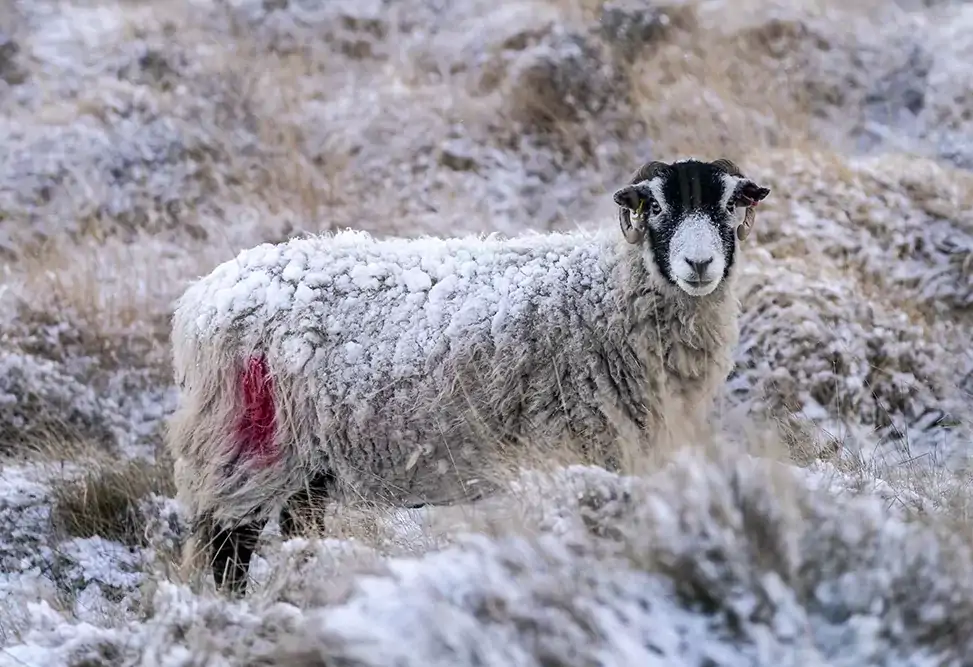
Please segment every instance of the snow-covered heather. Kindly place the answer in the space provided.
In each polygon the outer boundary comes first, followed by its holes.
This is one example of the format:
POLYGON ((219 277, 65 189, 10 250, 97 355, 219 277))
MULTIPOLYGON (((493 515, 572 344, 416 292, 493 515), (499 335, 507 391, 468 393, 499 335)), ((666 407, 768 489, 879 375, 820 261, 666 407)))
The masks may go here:
MULTIPOLYGON (((79 612, 59 612, 46 600, 25 606, 31 629, 0 656, 0 665, 59 664, 221 665, 226 664, 311 665, 537 665, 541 664, 668 665, 960 665, 970 649, 973 553, 948 527, 906 518, 875 496, 837 496, 832 489, 807 488, 793 470, 760 460, 715 461, 687 454, 647 479, 620 478, 597 469, 574 467, 543 485, 528 477, 524 482, 545 489, 544 502, 533 507, 534 532, 492 537, 471 534, 428 556, 385 560, 336 542, 295 540, 278 553, 277 586, 259 589, 244 603, 195 596, 178 583, 158 583, 148 619, 107 624, 85 620, 79 612)), ((76 545, 80 561, 97 571, 85 558, 85 545, 76 545)))
POLYGON ((968 526, 973 425, 973 69, 973 3, 942 0, 465 0, 9 0, 0 8, 0 667, 152 665, 963 665, 973 653, 973 554, 968 526), (507 494, 474 505, 414 511, 329 506, 322 533, 282 544, 271 528, 253 566, 252 596, 237 604, 184 586, 172 565, 184 531, 162 447, 165 417, 174 409, 168 338, 172 303, 191 280, 252 245, 350 226, 379 236, 616 227, 610 193, 642 160, 730 157, 771 191, 740 261, 743 314, 736 366, 717 409, 713 442, 691 441, 628 477, 553 462, 515 475, 507 494))

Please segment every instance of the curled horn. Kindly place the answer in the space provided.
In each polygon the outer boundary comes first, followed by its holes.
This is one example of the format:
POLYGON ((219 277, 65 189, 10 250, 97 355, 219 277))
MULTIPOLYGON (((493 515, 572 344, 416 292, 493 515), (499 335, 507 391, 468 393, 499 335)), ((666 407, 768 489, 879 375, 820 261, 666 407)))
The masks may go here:
MULTIPOLYGON (((748 237, 752 229, 755 219, 755 211, 753 207, 747 207, 744 219, 737 229, 737 238, 742 242, 748 237)), ((743 173, 737 165, 728 159, 722 158, 714 161, 712 164, 732 176, 744 178, 743 173)))
POLYGON ((722 158, 714 161, 712 164, 730 175, 738 177, 744 177, 742 172, 736 164, 728 159, 722 158))
MULTIPOLYGON (((637 227, 632 223, 630 211, 624 207, 619 207, 619 219, 621 230, 626 241, 632 244, 638 244, 643 240, 645 232, 643 229, 637 227)), ((659 174, 664 172, 669 168, 668 164, 658 161, 652 161, 644 164, 635 171, 628 182, 629 186, 643 181, 650 180, 659 174)))

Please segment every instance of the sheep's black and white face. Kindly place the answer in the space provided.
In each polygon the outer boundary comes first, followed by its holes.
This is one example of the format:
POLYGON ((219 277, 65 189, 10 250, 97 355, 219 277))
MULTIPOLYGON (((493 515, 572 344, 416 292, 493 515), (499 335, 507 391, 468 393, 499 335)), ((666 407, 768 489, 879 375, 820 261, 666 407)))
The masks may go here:
POLYGON ((664 279, 684 290, 689 295, 699 297, 712 293, 729 273, 735 258, 737 229, 743 221, 748 207, 754 206, 769 194, 769 190, 738 174, 723 161, 709 162, 686 160, 670 164, 652 163, 639 174, 647 177, 617 191, 614 195, 615 202, 629 214, 622 219, 624 235, 632 243, 646 242, 646 261, 652 262, 664 279))

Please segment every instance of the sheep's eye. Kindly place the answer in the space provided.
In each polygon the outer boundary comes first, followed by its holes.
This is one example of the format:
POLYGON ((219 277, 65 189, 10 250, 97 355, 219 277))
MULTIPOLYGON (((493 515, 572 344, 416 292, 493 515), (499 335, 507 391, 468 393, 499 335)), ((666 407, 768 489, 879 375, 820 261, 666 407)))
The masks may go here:
POLYGON ((650 200, 649 209, 650 214, 654 216, 659 215, 662 211, 661 205, 657 201, 653 199, 654 200, 650 200))
POLYGON ((736 207, 736 203, 734 201, 730 201, 727 205, 726 208, 729 213, 733 213, 734 212, 736 207))

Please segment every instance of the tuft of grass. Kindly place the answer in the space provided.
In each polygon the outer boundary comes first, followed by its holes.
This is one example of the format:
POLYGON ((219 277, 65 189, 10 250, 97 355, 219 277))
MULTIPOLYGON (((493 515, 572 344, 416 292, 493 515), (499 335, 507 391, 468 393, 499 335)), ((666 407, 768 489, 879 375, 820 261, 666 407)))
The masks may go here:
POLYGON ((50 514, 53 533, 66 538, 81 538, 100 537, 132 547, 147 547, 146 528, 148 519, 141 504, 153 494, 171 497, 175 493, 169 467, 162 464, 134 460, 129 462, 97 465, 88 470, 78 479, 72 480, 54 489, 50 514))
POLYGON ((24 253, 20 260, 8 270, 5 297, 15 311, 15 319, 2 326, 13 344, 28 353, 59 362, 75 357, 96 359, 102 369, 153 369, 168 375, 168 356, 169 316, 173 299, 179 295, 187 280, 214 262, 208 254, 190 255, 146 235, 140 244, 130 244, 116 240, 73 242, 61 239, 24 253))

